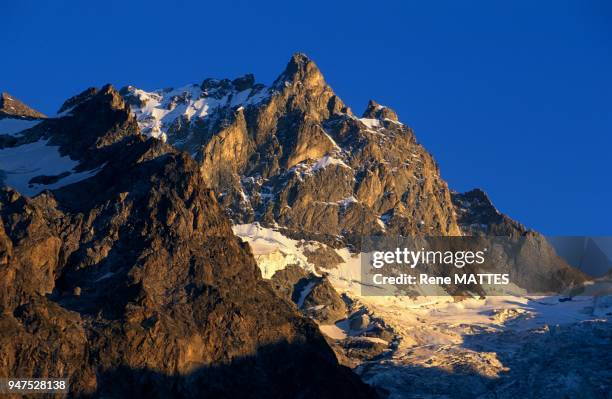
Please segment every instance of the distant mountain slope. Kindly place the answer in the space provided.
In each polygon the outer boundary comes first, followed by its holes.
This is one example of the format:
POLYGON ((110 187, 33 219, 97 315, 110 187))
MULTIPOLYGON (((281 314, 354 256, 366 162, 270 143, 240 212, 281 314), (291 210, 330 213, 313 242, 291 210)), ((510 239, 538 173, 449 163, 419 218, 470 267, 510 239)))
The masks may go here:
POLYGON ((35 195, 46 189, 56 189, 90 177, 100 171, 101 167, 116 155, 115 149, 125 138, 122 126, 127 123, 132 131, 137 131, 138 127, 134 119, 129 115, 127 107, 117 92, 107 86, 99 90, 90 88, 80 95, 70 99, 66 102, 72 104, 72 112, 64 112, 63 117, 27 121, 36 123, 26 129, 12 135, 0 135, 0 181, 26 195, 35 195))
POLYGON ((14 137, 22 135, 23 132, 35 126, 45 119, 45 115, 36 111, 17 100, 7 93, 3 92, 0 96, 0 147, 7 141, 15 140, 14 137))
POLYGON ((0 119, 8 117, 16 117, 26 119, 41 119, 47 117, 41 113, 26 105, 6 92, 2 92, 0 95, 0 119))

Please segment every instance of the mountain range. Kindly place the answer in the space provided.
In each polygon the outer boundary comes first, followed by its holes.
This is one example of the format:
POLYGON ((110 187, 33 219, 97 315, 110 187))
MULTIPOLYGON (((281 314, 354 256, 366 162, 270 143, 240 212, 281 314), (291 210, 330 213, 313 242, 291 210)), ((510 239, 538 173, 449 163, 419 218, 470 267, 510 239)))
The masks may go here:
POLYGON ((68 376, 74 396, 111 397, 143 396, 168 397, 370 398, 385 395, 364 383, 346 366, 386 353, 394 333, 383 320, 365 312, 335 290, 323 271, 339 264, 337 249, 359 252, 363 236, 502 236, 527 238, 523 252, 535 251, 550 261, 545 265, 511 264, 529 289, 560 290, 589 278, 559 258, 544 237, 498 211, 483 190, 455 193, 441 177, 437 163, 393 110, 372 100, 358 116, 335 94, 314 62, 298 52, 271 86, 260 85, 251 74, 231 80, 208 79, 182 88, 147 91, 132 86, 91 88, 67 100, 53 117, 47 117, 4 93, 0 107, 0 336, 0 375, 68 376), (256 223, 302 243, 314 270, 305 270, 296 263, 263 278, 253 249, 235 235, 231 227, 256 223), (367 335, 386 343, 366 350, 356 338, 339 346, 320 334, 317 323, 345 319, 359 327, 375 326, 367 335))

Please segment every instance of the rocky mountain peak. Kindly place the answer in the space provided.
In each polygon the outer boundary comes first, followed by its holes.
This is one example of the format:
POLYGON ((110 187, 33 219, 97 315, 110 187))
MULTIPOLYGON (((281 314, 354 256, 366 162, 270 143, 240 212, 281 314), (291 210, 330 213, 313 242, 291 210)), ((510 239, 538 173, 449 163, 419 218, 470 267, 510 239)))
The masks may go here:
POLYGON ((462 194, 464 198, 480 202, 487 206, 493 206, 492 202, 486 192, 479 188, 475 188, 462 194))
POLYGON ((363 118, 378 119, 389 119, 395 121, 399 120, 396 112, 392 109, 388 107, 382 105, 371 99, 368 103, 368 105, 362 116, 363 118))
POLYGON ((63 113, 89 98, 90 98, 97 93, 98 89, 94 87, 91 87, 76 95, 71 97, 63 103, 59 110, 58 109, 58 114, 63 113))
POLYGON ((113 148, 126 139, 139 134, 139 129, 135 118, 130 112, 129 107, 116 89, 112 85, 108 84, 99 89, 90 88, 66 101, 60 110, 62 114, 60 118, 50 122, 50 128, 58 133, 51 136, 51 143, 59 145, 62 152, 68 154, 74 159, 80 159, 89 168, 103 164, 108 158, 113 156, 113 148))
POLYGON ((26 105, 22 102, 16 99, 8 93, 2 92, 0 96, 0 117, 20 117, 28 119, 35 119, 46 118, 46 116, 40 112, 26 105))
POLYGON ((243 76, 238 78, 237 78, 232 81, 232 84, 237 91, 243 91, 249 89, 250 89, 254 86, 255 82, 255 78, 253 74, 247 74, 243 76))
POLYGON ((299 118, 306 114, 310 119, 319 123, 333 115, 346 114, 351 115, 350 110, 334 92, 332 88, 327 84, 321 72, 315 63, 303 53, 295 53, 289 61, 285 69, 273 83, 271 88, 276 98, 270 102, 268 112, 278 115, 282 113, 295 114, 299 118))
POLYGON ((529 231, 526 227, 503 214, 496 208, 486 192, 478 188, 462 193, 452 192, 451 197, 456 210, 458 224, 463 232, 468 235, 486 234, 504 236, 520 236, 525 234, 529 231))
POLYGON ((89 100, 96 98, 100 102, 107 102, 112 109, 121 110, 125 110, 126 105, 121 95, 111 84, 108 84, 99 89, 94 87, 91 87, 65 101, 58 111, 58 115, 73 109, 89 100))
POLYGON ((282 87, 283 85, 294 84, 298 82, 307 87, 315 87, 326 86, 326 84, 323 76, 316 64, 309 57, 302 53, 294 53, 282 74, 277 78, 273 85, 275 87, 282 87))
POLYGON ((261 84, 256 84, 254 74, 245 74, 245 75, 232 80, 228 79, 220 79, 208 78, 204 80, 200 86, 203 97, 210 97, 216 99, 221 99, 226 96, 243 92, 250 90, 252 94, 260 91, 264 86, 261 84))
POLYGON ((179 89, 147 92, 134 88, 123 94, 136 116, 143 134, 155 137, 167 137, 167 142, 193 155, 201 163, 201 170, 208 184, 219 194, 221 203, 234 222, 259 222, 279 225, 299 234, 314 234, 345 238, 348 243, 360 234, 387 232, 410 234, 459 234, 447 185, 439 176, 437 166, 429 153, 417 142, 410 128, 397 122, 397 115, 389 108, 370 102, 371 118, 356 118, 326 82, 316 64, 304 54, 296 53, 270 88, 236 91, 239 86, 249 87, 255 81, 251 74, 235 80, 208 79, 195 89, 191 86, 179 89), (172 107, 170 99, 184 91, 190 100, 172 107), (212 98, 211 93, 218 93, 220 98, 212 98))

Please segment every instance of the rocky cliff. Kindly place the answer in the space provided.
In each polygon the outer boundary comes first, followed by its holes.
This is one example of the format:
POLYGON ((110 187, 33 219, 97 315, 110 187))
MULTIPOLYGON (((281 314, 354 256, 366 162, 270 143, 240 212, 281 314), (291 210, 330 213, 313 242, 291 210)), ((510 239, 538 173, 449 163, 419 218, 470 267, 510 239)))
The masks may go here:
POLYGON ((340 366, 313 322, 299 315, 293 305, 276 295, 268 282, 263 280, 248 246, 233 235, 231 226, 194 160, 157 139, 148 139, 138 133, 138 124, 119 94, 110 85, 98 90, 89 90, 69 101, 60 118, 46 121, 4 146, 4 150, 44 140, 44 151, 54 151, 76 163, 75 170, 91 170, 88 177, 27 198, 12 188, 1 188, 0 199, 0 375, 69 378, 72 396, 113 397, 183 397, 358 398, 373 397, 373 392, 347 369, 340 366))

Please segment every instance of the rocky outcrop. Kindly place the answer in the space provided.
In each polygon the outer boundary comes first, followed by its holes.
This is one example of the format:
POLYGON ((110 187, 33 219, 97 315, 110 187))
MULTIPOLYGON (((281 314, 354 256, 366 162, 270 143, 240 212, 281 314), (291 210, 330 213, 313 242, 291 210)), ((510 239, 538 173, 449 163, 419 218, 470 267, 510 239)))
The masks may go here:
POLYGON ((370 100, 365 111, 364 112, 362 117, 372 119, 389 119, 396 122, 399 120, 397 115, 395 111, 388 107, 380 105, 375 100, 370 100))
POLYGON ((334 269, 344 262, 344 260, 335 250, 324 244, 313 242, 309 242, 305 247, 303 252, 309 262, 313 264, 319 273, 323 272, 323 269, 334 269))
POLYGON ((70 105, 69 109, 58 117, 45 119, 36 123, 32 127, 16 134, 0 136, 0 159, 4 160, 0 166, 0 186, 8 186, 18 190, 23 194, 32 196, 46 189, 56 189, 82 180, 95 174, 106 164, 115 159, 120 149, 133 144, 138 132, 138 125, 119 93, 112 86, 108 85, 100 89, 89 89, 67 101, 70 105))
MULTIPOLYGON (((465 235, 480 237, 484 241, 494 242, 499 237, 508 237, 505 243, 505 250, 491 254, 499 257, 498 264, 504 264, 507 270, 511 271, 512 282, 531 292, 547 292, 556 293, 565 292, 572 287, 582 285, 589 277, 573 267, 557 254, 554 248, 544 236, 525 227, 497 210, 485 192, 479 189, 475 189, 465 193, 453 193, 452 198, 456 211, 458 223, 465 235)), ((497 246, 492 244, 482 244, 486 247, 493 248, 497 246)))
POLYGON ((7 117, 18 117, 24 119, 41 119, 47 117, 42 113, 37 111, 26 105, 9 94, 3 91, 0 95, 0 119, 7 117))
POLYGON ((452 200, 456 211, 458 223, 463 232, 468 235, 512 236, 513 237, 523 235, 527 230, 524 226, 498 211, 493 204, 486 193, 480 189, 474 189, 464 193, 452 192, 452 200))
POLYGON ((332 324, 342 319, 346 318, 348 309, 344 301, 325 276, 317 276, 311 273, 307 273, 304 269, 296 265, 290 265, 285 268, 277 271, 271 278, 271 283, 273 287, 281 297, 293 302, 302 313, 312 319, 321 324, 332 324))
POLYGON ((45 132, 67 153, 85 153, 90 159, 88 165, 103 162, 100 172, 85 180, 29 198, 7 187, 0 194, 0 374, 39 377, 68 377, 73 396, 114 397, 265 397, 373 397, 373 393, 348 370, 340 366, 314 324, 297 313, 288 302, 275 294, 269 283, 263 281, 248 246, 237 240, 212 191, 208 189, 198 165, 189 157, 158 140, 142 137, 121 96, 109 85, 74 103, 68 115, 46 126, 45 132), (61 134, 77 134, 72 142, 55 130, 59 127, 75 127, 61 134))

